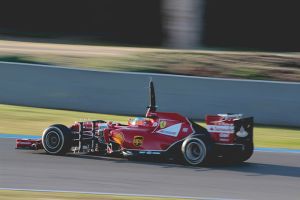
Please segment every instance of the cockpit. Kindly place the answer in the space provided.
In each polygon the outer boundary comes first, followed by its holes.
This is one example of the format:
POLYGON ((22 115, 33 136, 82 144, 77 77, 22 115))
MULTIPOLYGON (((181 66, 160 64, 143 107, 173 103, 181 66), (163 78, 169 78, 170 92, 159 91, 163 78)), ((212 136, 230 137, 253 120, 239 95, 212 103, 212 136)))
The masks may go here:
POLYGON ((130 126, 138 126, 149 127, 153 127, 157 126, 157 122, 154 121, 156 120, 149 118, 141 117, 137 117, 133 119, 129 119, 128 124, 130 126))

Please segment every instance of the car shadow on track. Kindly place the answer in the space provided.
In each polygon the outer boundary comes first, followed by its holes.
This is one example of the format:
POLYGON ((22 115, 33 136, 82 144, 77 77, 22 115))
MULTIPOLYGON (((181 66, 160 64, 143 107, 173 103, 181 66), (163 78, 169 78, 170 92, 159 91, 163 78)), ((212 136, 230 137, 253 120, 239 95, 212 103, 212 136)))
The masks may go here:
POLYGON ((210 169, 215 170, 229 171, 240 172, 244 173, 248 176, 261 176, 274 175, 278 176, 295 177, 299 178, 300 176, 300 167, 293 166, 289 166, 273 164, 262 163, 250 162, 243 162, 245 163, 235 164, 229 164, 231 163, 225 164, 221 163, 208 166, 210 169))
POLYGON ((125 158, 98 156, 82 154, 81 155, 75 154, 69 154, 65 157, 71 157, 81 159, 88 159, 118 163, 118 165, 127 164, 132 164, 152 166, 160 167, 164 169, 176 168, 182 170, 190 170, 199 172, 210 171, 226 171, 239 172, 243 173, 247 176, 262 176, 273 175, 280 176, 293 177, 300 178, 300 167, 294 166, 289 166, 273 164, 262 163, 252 162, 247 162, 236 164, 228 162, 220 161, 215 161, 212 163, 206 164, 202 166, 197 167, 181 165, 173 161, 168 160, 152 159, 132 160, 128 160, 125 158))

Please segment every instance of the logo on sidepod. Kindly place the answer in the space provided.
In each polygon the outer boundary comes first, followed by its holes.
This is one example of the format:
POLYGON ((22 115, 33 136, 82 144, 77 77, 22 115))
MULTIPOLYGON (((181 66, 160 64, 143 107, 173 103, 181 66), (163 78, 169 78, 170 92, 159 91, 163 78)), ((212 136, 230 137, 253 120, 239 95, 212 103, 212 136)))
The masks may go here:
POLYGON ((143 145, 143 143, 144 137, 142 136, 134 136, 133 143, 134 146, 139 147, 143 145))
POLYGON ((160 128, 162 129, 166 127, 167 123, 166 121, 160 121, 160 128))
POLYGON ((177 137, 180 131, 182 123, 178 123, 163 129, 161 129, 158 131, 156 132, 164 135, 172 136, 173 137, 177 137))

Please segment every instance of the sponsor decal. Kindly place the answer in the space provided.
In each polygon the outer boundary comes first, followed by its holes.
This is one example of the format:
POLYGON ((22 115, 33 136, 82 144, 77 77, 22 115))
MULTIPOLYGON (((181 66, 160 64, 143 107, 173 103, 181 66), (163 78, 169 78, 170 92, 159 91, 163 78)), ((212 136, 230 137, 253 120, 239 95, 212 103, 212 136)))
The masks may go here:
POLYGON ((165 128, 167 124, 166 121, 160 121, 160 127, 161 129, 165 128))
POLYGON ((181 128, 181 125, 183 124, 179 123, 174 125, 173 125, 161 130, 157 131, 158 133, 170 136, 177 137, 181 128))
POLYGON ((228 138, 230 134, 231 133, 221 133, 220 132, 219 137, 224 138, 228 138))
POLYGON ((142 136, 134 136, 133 143, 134 146, 139 147, 143 145, 143 143, 144 137, 142 136))
POLYGON ((243 126, 241 126, 240 130, 235 134, 240 137, 244 137, 248 136, 248 132, 245 130, 243 126))
POLYGON ((25 145, 31 145, 33 143, 29 142, 17 142, 18 144, 25 145))
POLYGON ((160 152, 152 151, 140 151, 139 154, 143 154, 152 155, 157 155, 162 154, 160 152))
POLYGON ((229 140, 228 138, 220 138, 219 141, 226 142, 230 141, 229 140))
POLYGON ((161 153, 159 152, 152 152, 152 154, 159 155, 161 153))
POLYGON ((113 135, 113 139, 116 143, 121 144, 124 142, 124 136, 122 132, 118 132, 113 135))
POLYGON ((233 119, 240 119, 244 116, 241 114, 219 114, 217 115, 224 118, 224 120, 233 119))
POLYGON ((153 123, 153 127, 155 127, 159 125, 157 124, 159 123, 155 122, 153 123))
POLYGON ((207 125, 207 128, 208 132, 212 132, 225 133, 234 133, 234 126, 232 125, 207 125))
POLYGON ((182 132, 183 131, 184 132, 188 132, 188 128, 183 128, 182 132))

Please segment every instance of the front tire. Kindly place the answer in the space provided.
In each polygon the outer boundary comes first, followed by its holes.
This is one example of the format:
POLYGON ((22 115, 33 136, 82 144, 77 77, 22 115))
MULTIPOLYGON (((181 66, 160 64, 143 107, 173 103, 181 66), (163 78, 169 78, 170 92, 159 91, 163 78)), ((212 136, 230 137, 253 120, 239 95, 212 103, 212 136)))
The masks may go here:
POLYGON ((72 135, 70 129, 63 125, 59 124, 54 124, 56 125, 52 125, 46 129, 43 133, 42 140, 42 144, 46 152, 53 155, 62 155, 68 152, 70 149, 72 145, 72 135))
POLYGON ((183 158, 184 163, 189 165, 196 166, 203 164, 207 157, 208 149, 207 151, 207 146, 204 141, 198 138, 187 138, 183 143, 181 147, 181 150, 183 158))

